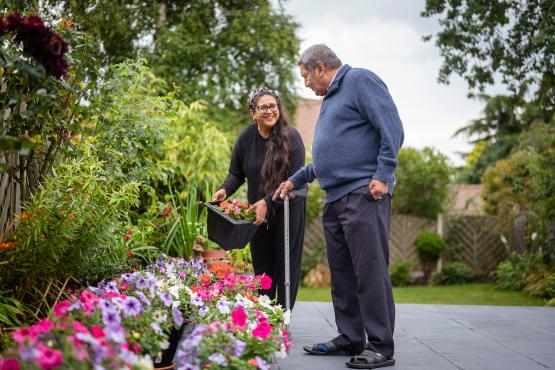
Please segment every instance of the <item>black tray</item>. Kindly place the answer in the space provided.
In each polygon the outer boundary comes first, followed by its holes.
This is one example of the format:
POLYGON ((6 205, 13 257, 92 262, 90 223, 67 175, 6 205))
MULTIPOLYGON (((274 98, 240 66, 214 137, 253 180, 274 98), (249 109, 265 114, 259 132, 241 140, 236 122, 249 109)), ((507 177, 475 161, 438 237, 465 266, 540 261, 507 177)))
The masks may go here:
POLYGON ((219 202, 205 202, 204 204, 208 210, 207 219, 207 223, 208 239, 218 244, 222 249, 226 250, 239 249, 245 247, 255 234, 259 226, 253 224, 253 220, 249 221, 245 220, 241 221, 234 220, 227 215, 218 208, 219 202))

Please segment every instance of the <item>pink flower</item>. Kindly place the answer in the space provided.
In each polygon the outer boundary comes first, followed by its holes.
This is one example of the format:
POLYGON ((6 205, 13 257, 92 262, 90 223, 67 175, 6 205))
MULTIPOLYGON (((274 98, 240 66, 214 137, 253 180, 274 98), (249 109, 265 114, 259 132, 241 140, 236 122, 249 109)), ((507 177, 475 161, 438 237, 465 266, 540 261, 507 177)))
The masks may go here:
POLYGON ((257 326, 252 332, 253 336, 263 339, 268 338, 270 334, 271 329, 270 325, 266 323, 262 323, 257 326))
POLYGON ((49 320, 45 318, 38 321, 39 322, 32 327, 34 331, 38 334, 43 333, 48 333, 53 325, 53 323, 49 321, 49 320))
POLYGON ((91 334, 96 338, 103 338, 105 337, 105 333, 102 327, 96 325, 92 325, 91 328, 91 334))
POLYGON ((20 370, 20 368, 19 364, 17 360, 12 358, 8 358, 7 360, 2 360, 1 356, 0 358, 0 369, 3 370, 20 370))
POLYGON ((74 321, 73 324, 73 329, 75 333, 87 333, 88 335, 88 330, 86 326, 83 324, 77 321, 74 321))
POLYGON ((19 344, 22 344, 25 340, 29 340, 33 341, 37 338, 37 333, 29 328, 23 328, 21 329, 15 330, 12 334, 12 336, 15 342, 19 344))
POLYGON ((263 290, 267 290, 271 288, 272 284, 272 280, 269 276, 265 275, 264 274, 260 280, 260 285, 263 290))
POLYGON ((231 313, 232 321, 236 326, 242 327, 246 324, 247 314, 243 307, 238 307, 231 313))
POLYGON ((65 315, 66 314, 67 314, 70 303, 67 301, 63 301, 58 303, 54 306, 54 312, 56 317, 60 317, 65 315))
POLYGON ((40 348, 40 352, 39 356, 37 356, 36 360, 39 365, 42 369, 47 370, 53 369, 60 365, 61 365, 63 357, 61 351, 54 350, 43 346, 40 348))

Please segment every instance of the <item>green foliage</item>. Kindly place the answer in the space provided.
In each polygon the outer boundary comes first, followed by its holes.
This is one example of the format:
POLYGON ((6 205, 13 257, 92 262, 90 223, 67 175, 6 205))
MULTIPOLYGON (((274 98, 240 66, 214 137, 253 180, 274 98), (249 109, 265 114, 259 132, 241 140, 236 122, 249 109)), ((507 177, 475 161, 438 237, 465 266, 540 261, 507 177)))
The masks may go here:
POLYGON ((555 168, 555 127, 551 124, 535 123, 529 130, 521 135, 518 145, 508 157, 487 170, 484 176, 483 196, 486 211, 503 219, 509 224, 520 214, 525 214, 528 220, 527 243, 530 250, 542 250, 545 258, 551 259, 555 250, 555 172, 551 169, 555 168))
MULTIPOLYGON (((439 82, 447 83, 452 73, 462 76, 467 82, 471 92, 483 91, 484 87, 496 83, 496 76, 500 77, 500 82, 508 88, 514 96, 519 96, 528 85, 534 89, 535 100, 542 107, 546 117, 550 118, 555 108, 555 68, 553 54, 555 47, 555 34, 553 30, 553 1, 530 1, 524 2, 516 0, 479 2, 467 0, 456 1, 446 0, 427 0, 422 16, 427 17, 438 16, 441 29, 433 38, 443 58, 443 64, 439 73, 439 82)), ((432 35, 424 37, 427 41, 432 39, 432 35)))
POLYGON ((4 292, 0 291, 0 326, 5 327, 16 327, 22 324, 21 319, 23 317, 25 309, 23 305, 19 300, 12 298, 7 295, 8 292, 4 292))
POLYGON ((182 257, 185 259, 189 259, 192 253, 192 247, 197 235, 206 236, 206 217, 203 206, 197 196, 197 187, 190 184, 186 190, 185 202, 180 194, 175 194, 170 187, 170 194, 171 206, 169 215, 170 219, 174 220, 161 247, 165 254, 176 257, 182 257))
POLYGON ((287 106, 291 109, 294 104, 293 94, 295 81, 293 72, 300 42, 295 33, 298 27, 291 16, 287 15, 281 6, 273 6, 269 0, 241 0, 232 2, 219 0, 201 1, 180 0, 171 2, 116 2, 108 0, 89 0, 83 1, 61 0, 46 0, 42 10, 48 13, 59 7, 85 30, 99 39, 104 51, 104 64, 119 63, 130 58, 144 57, 148 60, 156 75, 179 87, 182 95, 188 103, 197 100, 205 100, 216 106, 237 109, 243 107, 249 93, 260 86, 267 85, 281 92, 287 106))
POLYGON ((436 233, 432 232, 420 232, 416 237, 415 244, 417 253, 422 262, 436 262, 445 248, 445 244, 441 236, 436 233))
POLYGON ((466 265, 462 262, 457 261, 452 263, 447 266, 443 267, 441 271, 433 275, 433 281, 434 285, 448 285, 465 284, 471 281, 473 274, 471 269, 466 265))
POLYGON ((324 206, 324 201, 325 193, 320 187, 316 179, 312 184, 309 185, 307 193, 307 199, 306 206, 307 204, 306 213, 306 222, 308 223, 317 218, 321 218, 324 206))
POLYGON ((301 264, 301 274, 300 281, 303 282, 305 277, 310 271, 313 268, 320 263, 321 263, 323 258, 326 254, 325 245, 319 245, 311 249, 305 249, 302 259, 301 264))
POLYGON ((532 271, 533 267, 541 258, 536 254, 530 253, 525 253, 519 254, 513 253, 509 259, 499 264, 496 273, 496 288, 500 289, 515 290, 522 290, 524 287, 524 279, 529 272, 532 271))
POLYGON ((126 217, 130 207, 138 205, 139 193, 139 183, 131 181, 127 182, 118 181, 107 172, 105 164, 98 161, 92 148, 83 147, 83 157, 70 160, 58 166, 26 205, 14 235, 17 250, 2 250, 2 260, 7 260, 11 268, 0 270, 0 289, 13 289, 14 296, 35 307, 43 300, 52 300, 52 296, 44 296, 52 284, 65 285, 70 278, 80 283, 93 282, 130 266, 131 262, 127 255, 128 250, 124 241, 126 217))
POLYGON ((436 218, 438 213, 441 213, 445 208, 449 193, 449 178, 451 170, 448 165, 448 160, 446 156, 431 148, 426 148, 419 150, 412 148, 402 148, 398 156, 399 164, 396 170, 396 183, 393 201, 393 212, 400 214, 410 214, 430 218, 436 218))
POLYGON ((389 271, 390 269, 390 275, 393 286, 404 286, 409 285, 411 281, 411 277, 410 275, 413 269, 413 263, 408 260, 398 260, 391 265, 389 271))

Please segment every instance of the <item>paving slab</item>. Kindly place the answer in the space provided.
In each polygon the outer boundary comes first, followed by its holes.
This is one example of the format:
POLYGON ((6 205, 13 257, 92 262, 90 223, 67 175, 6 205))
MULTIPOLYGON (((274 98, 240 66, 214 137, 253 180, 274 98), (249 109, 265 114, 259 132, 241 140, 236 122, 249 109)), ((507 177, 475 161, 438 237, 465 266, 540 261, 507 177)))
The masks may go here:
MULTIPOLYGON (((555 369, 555 308, 443 305, 398 304, 396 308, 396 327, 394 337, 396 345, 396 365, 389 369, 402 370, 412 369, 417 370, 516 370, 555 369)), ((293 312, 290 330, 294 347, 289 357, 275 360, 274 369, 289 370, 318 369, 325 370, 346 369, 345 362, 349 360, 349 356, 312 356, 304 354, 302 346, 329 340, 337 335, 332 304, 327 302, 297 302, 293 312)))

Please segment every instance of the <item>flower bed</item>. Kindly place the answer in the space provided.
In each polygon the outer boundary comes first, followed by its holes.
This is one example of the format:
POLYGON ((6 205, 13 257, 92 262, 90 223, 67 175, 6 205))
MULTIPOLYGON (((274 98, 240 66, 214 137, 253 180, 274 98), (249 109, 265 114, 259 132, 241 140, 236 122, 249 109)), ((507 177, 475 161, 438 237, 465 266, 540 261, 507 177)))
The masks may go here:
POLYGON ((163 351, 169 347, 168 337, 171 330, 181 328, 184 323, 190 323, 192 329, 177 349, 177 369, 246 369, 267 368, 272 354, 287 355, 290 345, 285 327, 288 317, 281 307, 271 305, 268 297, 253 295, 259 287, 265 288, 272 281, 266 276, 248 277, 234 274, 229 265, 215 263, 210 268, 196 261, 188 262, 182 259, 164 258, 140 271, 121 275, 116 279, 100 283, 97 287, 90 287, 55 305, 52 315, 27 328, 21 328, 13 332, 13 345, 0 356, 0 369, 100 369, 104 368, 151 369, 162 357, 163 351))

